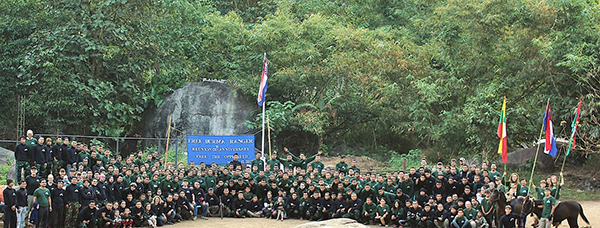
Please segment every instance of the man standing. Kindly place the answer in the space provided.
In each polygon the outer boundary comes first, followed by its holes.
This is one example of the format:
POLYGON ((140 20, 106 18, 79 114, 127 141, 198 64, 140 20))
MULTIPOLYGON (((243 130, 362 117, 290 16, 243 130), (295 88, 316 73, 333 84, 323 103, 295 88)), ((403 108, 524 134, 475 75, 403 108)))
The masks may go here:
POLYGON ((538 228, 551 228, 552 226, 553 214, 555 210, 556 206, 556 200, 551 194, 551 190, 547 187, 544 192, 545 192, 545 196, 542 201, 543 205, 539 206, 543 208, 538 228))
POLYGON ((17 228, 24 228, 25 226, 25 219, 27 215, 28 211, 27 205, 28 205, 27 197, 26 182, 23 180, 19 182, 19 188, 16 192, 17 198, 16 196, 17 212, 17 228))
POLYGON ((16 209, 17 211, 16 202, 16 192, 13 188, 14 183, 12 179, 7 179, 7 186, 4 190, 3 192, 3 196, 5 204, 4 211, 4 228, 9 228, 7 227, 15 228, 16 226, 17 219, 16 218, 16 209))
POLYGON ((337 163, 335 168, 338 172, 346 174, 348 169, 348 165, 345 161, 346 156, 344 155, 342 155, 340 160, 341 161, 337 163))
POLYGON ((27 146, 29 150, 28 159, 29 166, 32 166, 34 163, 34 159, 33 155, 34 147, 38 144, 38 140, 33 137, 34 134, 32 130, 28 130, 26 136, 27 134, 26 142, 26 146, 27 146))
POLYGON ((40 184, 40 180, 38 176, 37 175, 37 169, 35 166, 31 167, 30 176, 29 176, 25 178, 27 193, 27 208, 31 209, 32 208, 33 200, 33 195, 34 191, 38 188, 40 184))
POLYGON ((38 143, 35 147, 34 150, 34 154, 35 166, 37 167, 37 171, 43 176, 46 168, 46 153, 48 152, 46 147, 44 144, 44 139, 45 138, 41 137, 38 139, 38 143))
POLYGON ((28 176, 29 174, 29 166, 28 162, 30 151, 29 147, 26 144, 26 138, 24 137, 20 137, 20 144, 17 145, 15 149, 16 171, 17 179, 16 177, 17 182, 19 182, 25 178, 23 177, 22 178, 22 173, 26 173, 25 174, 24 176, 28 176))
POLYGON ((234 160, 230 162, 230 165, 233 165, 233 170, 236 170, 238 166, 239 167, 242 167, 242 165, 240 161, 238 161, 239 157, 238 153, 235 153, 233 156, 234 160))
POLYGON ((53 215, 54 213, 54 224, 50 224, 54 227, 63 227, 65 226, 64 222, 65 216, 65 208, 66 202, 65 197, 65 190, 63 189, 64 183, 64 181, 59 179, 57 182, 57 187, 51 191, 52 205, 52 206, 54 210, 53 215))
POLYGON ((49 226, 48 225, 47 223, 49 219, 49 212, 52 211, 51 203, 50 192, 46 187, 46 180, 41 180, 40 183, 40 187, 34 191, 33 196, 33 203, 38 202, 39 206, 38 215, 38 221, 39 227, 45 228, 49 226))
POLYGON ((264 162, 261 158, 261 153, 257 152, 255 155, 255 159, 252 162, 252 166, 257 166, 259 171, 264 171, 264 162))

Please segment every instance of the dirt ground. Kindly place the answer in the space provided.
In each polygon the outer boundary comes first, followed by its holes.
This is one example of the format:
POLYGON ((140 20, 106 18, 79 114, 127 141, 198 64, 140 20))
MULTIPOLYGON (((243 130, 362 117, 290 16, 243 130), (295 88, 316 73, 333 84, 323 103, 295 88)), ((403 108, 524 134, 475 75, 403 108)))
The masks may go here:
MULTIPOLYGON (((188 221, 165 227, 179 228, 202 227, 231 227, 242 226, 245 228, 290 228, 308 222, 306 221, 291 219, 283 221, 283 222, 261 218, 250 218, 242 219, 226 218, 222 220, 219 218, 209 218, 209 220, 204 220, 188 221)), ((584 213, 589 220, 592 227, 596 226, 596 227, 600 226, 600 201, 582 201, 581 203, 584 209, 584 213)), ((579 227, 585 227, 589 226, 579 217, 579 227)), ((561 225, 560 228, 569 228, 568 224, 565 220, 561 225)), ((530 225, 532 219, 528 219, 528 223, 527 227, 531 227, 530 225)), ((379 227, 377 226, 369 226, 372 227, 379 227)))

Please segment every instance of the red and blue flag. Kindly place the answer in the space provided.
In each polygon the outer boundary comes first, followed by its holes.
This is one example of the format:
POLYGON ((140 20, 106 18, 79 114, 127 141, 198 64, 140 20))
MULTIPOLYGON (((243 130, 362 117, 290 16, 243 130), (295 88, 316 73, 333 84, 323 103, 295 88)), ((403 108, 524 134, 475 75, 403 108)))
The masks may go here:
POLYGON ((263 104, 265 100, 265 95, 267 91, 268 77, 268 70, 266 54, 265 52, 264 57, 263 67, 260 85, 258 95, 257 102, 259 106, 263 106, 263 104))
POLYGON ((544 116, 544 129, 546 137, 545 140, 545 153, 555 157, 557 156, 557 151, 555 137, 553 133, 553 128, 552 121, 550 104, 548 103, 544 116))

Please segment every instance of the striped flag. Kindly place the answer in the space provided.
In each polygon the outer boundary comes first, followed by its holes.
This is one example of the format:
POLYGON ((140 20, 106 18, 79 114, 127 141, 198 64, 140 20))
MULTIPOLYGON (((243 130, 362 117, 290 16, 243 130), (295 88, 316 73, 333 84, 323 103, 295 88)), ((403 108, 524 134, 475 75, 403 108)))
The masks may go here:
POLYGON ((553 127, 552 125, 551 110, 549 102, 545 111, 544 120, 544 130, 546 134, 545 143, 545 153, 555 157, 557 156, 557 151, 555 137, 553 133, 553 127))
POLYGON ((567 151, 566 155, 567 157, 570 153, 571 149, 574 149, 576 140, 575 141, 576 136, 576 132, 578 124, 579 124, 578 120, 580 115, 581 106, 582 102, 582 98, 580 98, 580 99, 576 113, 576 116, 572 123, 571 128, 572 126, 572 132, 569 144, 570 145, 567 151))
POLYGON ((506 130, 506 97, 504 97, 503 105, 502 108, 500 116, 497 134, 500 139, 499 145, 498 148, 498 154, 501 154, 503 163, 507 163, 507 140, 506 135, 507 137, 506 130))
POLYGON ((260 83, 258 95, 257 102, 259 106, 263 106, 263 104, 265 100, 265 95, 267 91, 268 77, 268 68, 267 64, 266 51, 264 54, 263 70, 262 71, 261 81, 260 83))

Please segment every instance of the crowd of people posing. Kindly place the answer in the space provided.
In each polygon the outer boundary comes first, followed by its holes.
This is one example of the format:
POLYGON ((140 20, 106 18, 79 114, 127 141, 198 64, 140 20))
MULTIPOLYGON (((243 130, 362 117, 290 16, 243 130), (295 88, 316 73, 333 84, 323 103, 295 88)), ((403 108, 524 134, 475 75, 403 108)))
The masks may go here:
POLYGON ((463 157, 446 165, 440 162, 430 167, 423 158, 421 166, 409 170, 380 173, 362 172, 356 162, 346 163, 344 155, 334 167, 326 167, 321 161, 321 151, 310 157, 300 154, 298 158, 284 148, 285 156, 279 157, 276 152, 263 161, 259 152, 251 165, 242 165, 236 153, 229 165, 203 164, 173 164, 160 158, 158 152, 146 153, 139 151, 123 158, 100 146, 87 146, 65 138, 33 138, 33 132, 28 132, 28 137, 22 137, 15 151, 17 172, 16 183, 11 180, 7 181, 8 188, 4 189, 5 211, 5 227, 25 227, 28 223, 35 227, 121 227, 160 226, 186 220, 206 219, 206 217, 261 217, 280 220, 288 219, 323 220, 334 218, 351 218, 366 224, 372 224, 426 228, 489 228, 494 221, 501 221, 501 228, 515 228, 516 216, 510 212, 510 202, 519 196, 533 195, 539 199, 554 199, 553 204, 544 205, 543 219, 551 219, 553 205, 560 196, 561 183, 553 176, 528 189, 527 181, 514 174, 500 173, 494 163, 469 164, 463 157), (496 204, 488 202, 491 191, 497 189, 505 192, 509 206, 498 208, 496 204), (506 210, 505 218, 495 218, 495 210, 506 210))

